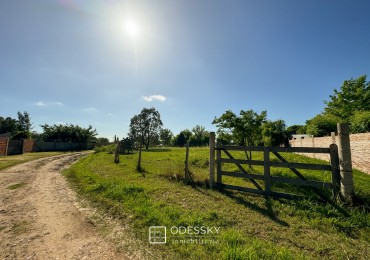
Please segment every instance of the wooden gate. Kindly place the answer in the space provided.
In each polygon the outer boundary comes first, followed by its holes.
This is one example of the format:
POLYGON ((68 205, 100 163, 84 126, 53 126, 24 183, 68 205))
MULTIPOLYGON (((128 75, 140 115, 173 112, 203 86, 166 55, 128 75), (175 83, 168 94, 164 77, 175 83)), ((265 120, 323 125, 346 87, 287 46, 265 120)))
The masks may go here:
POLYGON ((331 189, 335 197, 338 194, 340 185, 340 173, 339 166, 338 149, 337 145, 333 144, 328 148, 279 147, 253 147, 216 145, 216 155, 217 177, 216 184, 218 188, 225 189, 229 189, 248 192, 270 196, 289 198, 296 197, 298 194, 292 194, 279 191, 274 191, 272 187, 274 183, 284 183, 296 186, 308 187, 320 196, 326 198, 320 189, 331 189), (305 163, 289 162, 283 157, 281 153, 325 153, 330 155, 330 164, 319 164, 305 163), (314 180, 309 180, 297 169, 304 169, 321 171, 325 174, 326 170, 331 173, 331 182, 327 182, 314 180), (247 179, 250 184, 249 187, 239 185, 227 184, 223 182, 223 176, 247 179), (284 176, 279 176, 271 172, 271 167, 275 168, 288 168, 292 174, 288 177, 284 176), (258 152, 263 153, 263 160, 254 160, 248 156, 248 152, 258 152), (226 164, 236 165, 237 169, 230 171, 223 169, 226 164), (244 151, 244 159, 235 158, 235 151, 244 151), (253 172, 253 166, 257 166, 262 169, 260 174, 253 172))

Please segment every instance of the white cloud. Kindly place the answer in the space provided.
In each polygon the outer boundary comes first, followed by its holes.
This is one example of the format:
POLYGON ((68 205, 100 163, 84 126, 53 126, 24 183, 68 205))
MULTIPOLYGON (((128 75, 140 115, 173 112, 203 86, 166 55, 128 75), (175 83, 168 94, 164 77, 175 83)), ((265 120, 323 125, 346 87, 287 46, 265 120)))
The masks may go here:
POLYGON ((145 101, 150 102, 155 101, 164 102, 166 101, 166 97, 161 95, 153 95, 149 96, 144 96, 142 97, 145 101))
POLYGON ((49 102, 39 101, 33 104, 35 104, 35 105, 40 107, 51 106, 63 106, 63 103, 59 102, 49 102))

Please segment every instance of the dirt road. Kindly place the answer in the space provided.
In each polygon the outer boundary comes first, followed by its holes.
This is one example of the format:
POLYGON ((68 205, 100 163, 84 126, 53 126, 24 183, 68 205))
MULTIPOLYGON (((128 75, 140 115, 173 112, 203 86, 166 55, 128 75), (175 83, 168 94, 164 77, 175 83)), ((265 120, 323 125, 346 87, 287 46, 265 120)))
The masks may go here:
POLYGON ((116 253, 113 245, 106 241, 98 234, 86 215, 78 206, 76 195, 67 185, 66 181, 60 171, 84 155, 83 153, 74 153, 40 159, 0 171, 0 259, 127 259, 126 255, 116 253))

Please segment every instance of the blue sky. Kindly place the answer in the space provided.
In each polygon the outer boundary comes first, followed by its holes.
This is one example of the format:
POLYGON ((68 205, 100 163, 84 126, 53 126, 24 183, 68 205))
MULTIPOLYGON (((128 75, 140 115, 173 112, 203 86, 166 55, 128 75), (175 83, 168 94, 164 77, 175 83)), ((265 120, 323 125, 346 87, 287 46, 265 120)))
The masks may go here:
POLYGON ((210 131, 217 130, 211 123, 215 117, 230 109, 236 113, 243 110, 267 111, 269 120, 284 119, 287 125, 302 124, 323 110, 325 100, 347 79, 370 73, 370 1, 338 0, 169 0, 165 1, 73 0, 0 0, 0 116, 9 116, 16 118, 17 111, 29 111, 35 131, 41 131, 40 124, 71 123, 86 127, 90 124, 97 129, 99 136, 112 138, 116 134, 121 137, 126 135, 131 118, 145 107, 154 107, 160 112, 165 127, 177 134, 182 130, 200 124, 210 131))

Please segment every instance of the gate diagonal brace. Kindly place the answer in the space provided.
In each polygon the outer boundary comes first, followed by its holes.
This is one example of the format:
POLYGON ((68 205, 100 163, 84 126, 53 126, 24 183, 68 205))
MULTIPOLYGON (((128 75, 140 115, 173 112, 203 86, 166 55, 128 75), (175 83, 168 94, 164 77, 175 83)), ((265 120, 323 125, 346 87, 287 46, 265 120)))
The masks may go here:
MULTIPOLYGON (((288 168, 301 179, 303 180, 307 180, 297 169, 293 168, 288 168)), ((319 196, 323 199, 326 200, 326 197, 321 191, 314 187, 312 187, 313 191, 319 196)), ((277 152, 273 151, 273 154, 281 161, 285 163, 288 163, 288 161, 277 152)))
MULTIPOLYGON (((236 165, 239 169, 239 170, 247 175, 246 178, 250 180, 256 187, 259 190, 263 190, 261 186, 254 180, 252 176, 250 176, 248 172, 242 167, 240 163, 235 163, 236 165)), ((230 159, 235 160, 235 159, 227 150, 222 148, 222 149, 224 152, 230 159)))

